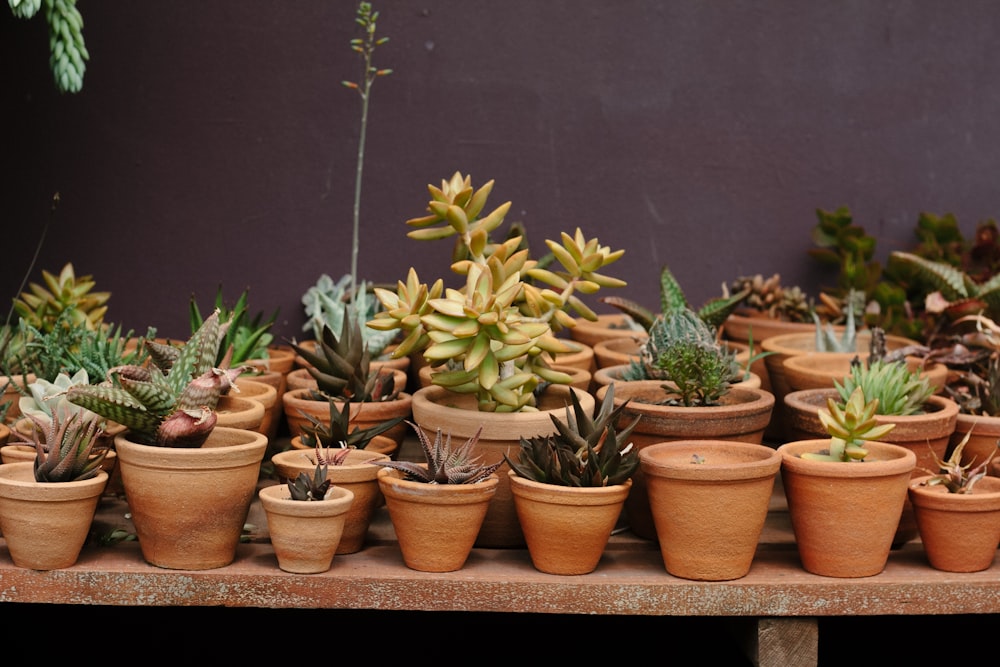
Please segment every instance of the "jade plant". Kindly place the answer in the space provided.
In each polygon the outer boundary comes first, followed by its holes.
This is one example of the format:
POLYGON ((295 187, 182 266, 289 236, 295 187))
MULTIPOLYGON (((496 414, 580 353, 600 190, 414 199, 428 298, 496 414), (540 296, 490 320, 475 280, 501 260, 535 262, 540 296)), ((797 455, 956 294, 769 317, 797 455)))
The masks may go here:
POLYGON ((863 388, 857 386, 842 407, 833 397, 828 397, 826 408, 818 410, 818 417, 830 436, 829 448, 822 452, 808 452, 800 454, 802 458, 817 460, 843 462, 862 462, 868 454, 866 443, 877 440, 895 429, 895 423, 885 423, 879 424, 876 418, 879 402, 877 398, 867 400, 863 388))
POLYGON ((433 368, 431 382, 455 392, 475 394, 480 411, 515 411, 536 409, 535 391, 544 382, 571 383, 570 375, 551 369, 546 354, 568 353, 574 349, 554 334, 576 323, 570 311, 593 321, 598 318, 579 296, 592 294, 603 288, 624 286, 624 282, 601 271, 622 257, 624 250, 613 251, 579 229, 573 234, 562 233, 559 241, 547 240, 546 245, 560 267, 541 267, 536 259, 531 259, 520 235, 514 235, 501 242, 491 242, 490 235, 500 227, 512 203, 508 201, 486 213, 493 180, 475 189, 469 176, 457 172, 448 180, 442 180, 441 187, 427 186, 431 196, 426 215, 408 220, 408 237, 417 240, 456 239, 451 270, 465 278, 463 287, 444 289, 442 279, 430 286, 421 282, 411 267, 405 282, 399 281, 395 292, 380 287, 374 290, 384 309, 366 324, 377 330, 401 330, 405 337, 393 352, 394 358, 420 352, 433 368))
POLYGON ((483 463, 481 455, 477 455, 475 449, 482 431, 482 426, 464 443, 456 447, 452 446, 450 433, 443 437, 442 430, 438 428, 433 442, 415 423, 407 422, 416 431, 424 458, 424 463, 401 460, 372 460, 371 464, 398 470, 403 473, 406 480, 431 484, 475 484, 486 480, 503 465, 504 459, 491 463, 483 463))
POLYGON ((553 434, 520 439, 520 451, 516 461, 505 454, 504 458, 518 476, 546 484, 580 487, 596 487, 622 484, 632 477, 639 465, 638 450, 628 441, 641 415, 619 431, 616 424, 628 401, 614 407, 614 384, 610 384, 597 414, 592 417, 583 410, 576 395, 571 393, 572 405, 566 407, 565 423, 550 415, 557 432, 553 434))
POLYGON ((107 453, 107 448, 99 445, 100 437, 104 432, 96 415, 87 416, 77 413, 62 419, 56 414, 47 422, 29 416, 34 426, 26 435, 18 429, 11 430, 17 442, 27 443, 35 448, 34 475, 37 482, 66 482, 86 480, 96 476, 107 453))
POLYGON ((143 341, 150 353, 151 363, 144 365, 127 365, 113 368, 103 383, 73 386, 67 392, 67 400, 127 427, 132 438, 143 444, 172 447, 199 447, 207 440, 217 420, 216 408, 219 398, 246 369, 242 366, 230 368, 228 356, 224 357, 221 365, 215 365, 218 349, 230 322, 219 322, 219 313, 215 310, 181 348, 148 340, 143 341))

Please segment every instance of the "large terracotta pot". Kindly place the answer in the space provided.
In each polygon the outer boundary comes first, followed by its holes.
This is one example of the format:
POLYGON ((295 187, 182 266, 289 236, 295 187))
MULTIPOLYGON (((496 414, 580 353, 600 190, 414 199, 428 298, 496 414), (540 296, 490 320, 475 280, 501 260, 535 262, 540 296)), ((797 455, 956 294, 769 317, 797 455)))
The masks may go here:
POLYGON ((165 568, 198 570, 222 567, 232 562, 256 488, 260 465, 267 446, 267 437, 255 431, 216 426, 201 448, 180 448, 143 445, 129 439, 127 431, 115 439, 122 481, 143 556, 150 564, 165 568))
POLYGON ((354 494, 345 488, 334 485, 323 500, 307 501, 292 500, 287 484, 279 484, 261 488, 258 493, 267 521, 269 536, 280 570, 302 574, 312 574, 325 572, 330 569, 343 535, 347 514, 354 501, 354 494))
MULTIPOLYGON (((374 451, 352 449, 341 465, 332 465, 327 467, 327 477, 337 486, 353 492, 354 500, 346 514, 342 536, 336 550, 339 555, 359 552, 363 547, 374 511, 384 502, 377 481, 378 467, 370 462, 376 460, 389 460, 388 455, 374 451)), ((314 474, 316 464, 314 451, 292 449, 273 455, 271 459, 280 482, 284 483, 296 479, 300 473, 314 474)))
POLYGON ((917 460, 912 450, 896 445, 879 442, 868 442, 869 455, 864 462, 833 462, 800 458, 803 452, 823 450, 830 443, 828 438, 793 441, 782 445, 777 450, 782 455, 781 476, 802 568, 811 573, 831 577, 865 577, 879 574, 885 568, 907 495, 907 490, 917 460))
POLYGON ((107 473, 102 470, 93 478, 81 481, 53 483, 39 483, 34 480, 34 462, 28 461, 0 464, 0 529, 12 559, 17 566, 37 570, 51 570, 69 567, 75 564, 86 541, 98 503, 108 479, 107 473))
POLYGON ((716 581, 741 578, 749 572, 767 514, 776 477, 781 466, 781 457, 775 449, 762 445, 720 440, 684 440, 651 445, 640 451, 640 463, 646 482, 650 505, 662 557, 666 570, 672 575, 693 580, 716 581))
MULTIPOLYGON (((762 444, 764 431, 771 417, 774 399, 770 393, 758 388, 734 387, 720 400, 720 405, 708 407, 681 407, 659 404, 666 396, 661 380, 615 382, 614 402, 616 406, 629 401, 619 418, 619 425, 624 426, 640 415, 640 420, 632 433, 632 441, 641 453, 644 447, 661 442, 680 440, 732 440, 754 444, 762 444)), ((656 539, 656 531, 651 512, 644 474, 640 468, 633 477, 633 488, 625 504, 630 528, 637 536, 647 539, 656 539)), ((596 399, 601 402, 608 391, 606 386, 598 389, 596 399)))
MULTIPOLYGON (((950 439, 955 429, 958 413, 958 405, 952 400, 943 396, 935 395, 928 399, 924 413, 905 416, 875 415, 876 423, 896 423, 895 428, 879 440, 901 446, 913 452, 916 460, 913 477, 938 470, 937 459, 944 460, 950 439)), ((818 411, 825 408, 828 396, 840 400, 837 389, 813 389, 791 392, 785 397, 788 429, 791 439, 796 440, 828 437, 828 433, 819 420, 818 411)), ((901 519, 894 542, 897 547, 917 537, 918 531, 909 499, 905 499, 901 519)))
POLYGON ((931 476, 926 475, 912 479, 908 490, 925 554, 931 566, 936 569, 951 572, 974 572, 988 569, 994 562, 1000 542, 1000 478, 986 477, 977 482, 972 493, 964 494, 949 493, 943 485, 924 486, 931 476))
POLYGON ((405 480, 399 470, 384 468, 379 471, 377 478, 393 525, 404 562, 411 569, 427 572, 451 572, 462 568, 471 552, 499 483, 496 473, 484 481, 471 484, 432 484, 405 480))
MULTIPOLYGON (((595 407, 594 397, 590 394, 567 386, 551 385, 542 394, 537 411, 510 413, 482 412, 478 410, 475 395, 454 393, 440 386, 431 386, 420 389, 413 395, 413 420, 433 440, 439 427, 446 436, 450 432, 453 444, 460 444, 474 435, 479 427, 483 428, 477 447, 485 464, 501 460, 506 452, 512 454, 518 450, 520 438, 555 433, 552 416, 565 423, 566 406, 570 404, 569 392, 574 390, 584 411, 592 415, 595 407)), ((524 537, 517 517, 507 471, 511 469, 505 462, 498 470, 499 484, 476 543, 480 547, 524 547, 524 537)))
MULTIPOLYGON (((863 361, 868 358, 868 354, 860 355, 853 353, 809 353, 789 356, 783 361, 784 376, 790 391, 820 388, 833 388, 836 382, 843 384, 845 378, 851 375, 851 362, 857 358, 863 361)), ((949 369, 945 364, 932 362, 922 367, 922 359, 915 357, 907 357, 906 362, 910 372, 919 372, 926 377, 937 393, 941 392, 947 380, 949 369)))
MULTIPOLYGON (((286 391, 283 398, 286 422, 292 436, 300 436, 303 432, 303 427, 310 423, 303 413, 311 415, 322 423, 330 424, 330 405, 328 400, 317 400, 312 398, 311 389, 304 388, 286 391)), ((367 428, 397 417, 410 418, 412 411, 413 395, 401 391, 394 400, 373 402, 352 402, 349 421, 352 427, 367 428)), ((407 430, 406 423, 402 422, 384 433, 398 444, 402 442, 407 430)), ((343 402, 334 398, 338 410, 343 408, 343 402)))
POLYGON ((508 470, 508 475, 518 517, 533 566, 539 571, 559 575, 577 575, 590 573, 596 569, 620 515, 632 484, 631 479, 622 484, 599 487, 575 487, 541 483, 518 476, 513 470, 508 470))

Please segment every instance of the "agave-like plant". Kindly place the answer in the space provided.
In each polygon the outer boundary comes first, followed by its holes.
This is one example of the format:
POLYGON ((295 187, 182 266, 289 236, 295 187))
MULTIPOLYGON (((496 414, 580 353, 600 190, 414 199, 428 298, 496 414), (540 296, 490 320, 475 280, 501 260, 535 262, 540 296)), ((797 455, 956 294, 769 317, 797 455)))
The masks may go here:
POLYGON ((89 417, 76 413, 63 420, 55 413, 49 421, 40 420, 33 416, 28 416, 34 425, 27 436, 16 429, 11 429, 18 441, 33 445, 36 451, 34 466, 34 475, 37 482, 65 482, 85 480, 96 476, 107 453, 107 448, 97 446, 103 430, 95 414, 89 417))
POLYGON ((474 451, 482 431, 482 426, 464 443, 458 447, 452 448, 450 433, 443 438, 442 429, 438 428, 433 443, 416 424, 408 421, 417 433, 425 459, 425 464, 410 461, 394 460, 372 460, 371 464, 397 469, 403 472, 407 480, 425 483, 440 484, 473 484, 486 480, 504 464, 503 459, 490 464, 482 463, 482 456, 475 456, 474 451))
POLYGON ((585 487, 607 486, 621 484, 632 477, 639 465, 638 450, 628 441, 641 416, 637 417, 623 429, 617 429, 618 418, 629 402, 614 406, 614 384, 608 389, 597 415, 593 418, 583 410, 575 393, 571 393, 572 406, 567 406, 565 423, 550 415, 557 432, 553 434, 520 439, 520 453, 516 461, 504 454, 504 458, 518 476, 543 483, 566 486, 585 487))
POLYGON ((98 385, 77 385, 68 390, 67 399, 108 419, 126 426, 134 439, 142 444, 177 447, 201 447, 218 421, 215 411, 220 395, 245 371, 246 367, 229 368, 229 355, 225 356, 220 367, 215 367, 216 354, 229 322, 219 323, 219 313, 215 310, 181 348, 144 340, 153 363, 146 366, 126 365, 111 369, 106 380, 98 385))

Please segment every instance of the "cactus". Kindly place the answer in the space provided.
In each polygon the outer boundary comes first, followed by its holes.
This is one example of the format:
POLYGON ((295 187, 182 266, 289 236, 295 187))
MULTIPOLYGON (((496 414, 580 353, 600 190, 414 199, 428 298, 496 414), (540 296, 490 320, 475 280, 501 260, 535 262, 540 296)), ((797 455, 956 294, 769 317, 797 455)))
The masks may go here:
POLYGON ((215 409, 221 395, 248 367, 229 368, 230 354, 226 355, 218 368, 214 364, 220 343, 230 323, 219 323, 219 310, 215 310, 181 349, 145 339, 153 364, 146 366, 126 365, 111 369, 106 380, 99 385, 76 385, 67 391, 67 400, 127 427, 135 440, 143 444, 176 447, 200 447, 208 437, 217 420, 215 409))

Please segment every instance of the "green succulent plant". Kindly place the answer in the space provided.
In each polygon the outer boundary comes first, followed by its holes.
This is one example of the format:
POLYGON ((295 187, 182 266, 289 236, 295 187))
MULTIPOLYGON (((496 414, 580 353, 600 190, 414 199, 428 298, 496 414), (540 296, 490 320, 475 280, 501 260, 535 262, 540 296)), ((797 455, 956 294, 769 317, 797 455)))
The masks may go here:
POLYGON ((34 425, 29 434, 23 434, 17 428, 11 431, 18 441, 33 445, 36 451, 34 466, 35 480, 39 482, 66 482, 86 480, 96 476, 107 453, 107 449, 98 445, 103 430, 96 415, 86 416, 78 413, 61 420, 57 413, 50 420, 44 421, 32 416, 28 417, 34 425))
POLYGON ((327 400, 331 398, 340 398, 356 402, 373 402, 393 400, 398 394, 393 373, 385 368, 372 368, 371 355, 363 338, 358 321, 348 316, 343 322, 339 337, 326 325, 314 351, 293 342, 289 344, 309 363, 308 372, 317 381, 317 389, 311 392, 315 400, 327 400))
POLYGON ((476 190, 469 177, 456 172, 450 180, 443 180, 440 188, 428 185, 431 196, 426 215, 408 220, 410 238, 423 241, 455 237, 452 271, 465 277, 464 287, 444 290, 440 280, 428 288, 411 267, 405 284, 400 280, 395 293, 382 287, 374 290, 384 309, 366 324, 379 331, 402 330, 404 338, 392 354, 396 358, 420 351, 433 368, 431 382, 456 392, 476 394, 480 411, 514 411, 535 409, 535 390, 544 382, 571 383, 571 376, 551 369, 544 353, 555 354, 573 351, 572 346, 554 335, 558 331, 576 324, 569 311, 591 320, 598 318, 578 295, 592 294, 603 288, 624 286, 624 282, 600 271, 620 258, 624 251, 613 251, 593 239, 587 239, 578 228, 573 236, 562 232, 559 241, 545 241, 559 269, 530 258, 519 234, 494 243, 489 237, 502 223, 511 205, 509 201, 484 214, 494 184, 491 180, 476 190))
POLYGON ((416 431, 424 458, 424 464, 411 461, 397 460, 372 460, 371 464, 395 469, 401 471, 407 480, 424 483, 443 484, 474 484, 485 480, 495 473, 504 463, 504 458, 490 464, 483 463, 481 455, 476 455, 475 449, 482 431, 482 426, 464 444, 452 448, 450 433, 444 438, 441 428, 437 429, 433 443, 415 423, 407 422, 416 431))
POLYGON ((664 403, 688 406, 708 406, 716 404, 731 388, 732 384, 741 380, 743 373, 733 351, 719 342, 716 334, 700 316, 688 307, 673 309, 657 317, 649 333, 649 338, 641 347, 639 357, 631 361, 622 376, 625 381, 657 379, 666 381, 664 403))
POLYGON ((84 76, 89 55, 83 37, 83 19, 76 5, 76 0, 7 0, 13 15, 20 19, 32 19, 44 8, 42 14, 47 24, 50 56, 49 63, 57 90, 62 93, 76 93, 82 90, 84 76))
POLYGON ((19 318, 32 327, 44 333, 51 333, 57 325, 65 328, 99 330, 106 313, 110 292, 95 292, 95 280, 89 275, 77 277, 72 263, 66 263, 57 275, 45 270, 42 271, 43 284, 31 282, 14 302, 14 309, 19 318))
POLYGON ((557 432, 553 434, 520 439, 520 448, 517 461, 505 454, 504 458, 518 476, 548 484, 579 487, 595 487, 621 484, 632 477, 639 465, 638 450, 628 441, 641 415, 620 431, 616 426, 620 415, 627 405, 628 401, 614 407, 614 384, 608 389, 596 416, 592 417, 583 410, 575 393, 571 393, 572 405, 566 407, 566 419, 565 423, 550 415, 557 432))
POLYGON ((792 322, 809 322, 812 310, 809 298, 799 286, 786 286, 782 284, 780 274, 776 273, 767 278, 760 274, 739 277, 723 287, 723 298, 728 298, 732 295, 744 295, 736 307, 737 313, 741 310, 759 313, 776 320, 792 322))
POLYGON ((865 444, 885 436, 895 428, 895 423, 879 424, 876 419, 879 401, 876 397, 866 401, 866 396, 862 387, 856 387, 842 407, 833 397, 828 397, 826 409, 820 409, 817 415, 831 437, 829 449, 825 452, 810 452, 801 454, 802 458, 818 460, 846 462, 862 462, 868 454, 865 444))
POLYGON ((142 366, 130 365, 113 368, 105 382, 95 385, 75 385, 67 391, 67 400, 128 428, 132 437, 141 444, 177 447, 200 447, 209 436, 217 420, 215 409, 221 394, 246 370, 243 366, 230 369, 228 355, 219 367, 215 366, 218 349, 230 322, 220 323, 218 311, 212 313, 181 348, 145 340, 152 363, 142 366))
MULTIPOLYGON (((341 331, 346 320, 351 319, 358 322, 367 321, 375 316, 381 306, 367 282, 361 281, 356 289, 351 289, 352 279, 350 275, 345 275, 335 282, 326 274, 322 274, 315 284, 304 293, 301 299, 307 319, 302 330, 311 333, 315 340, 322 340, 324 327, 334 331, 341 331)), ((379 331, 365 326, 359 331, 373 358, 379 358, 398 335, 398 331, 379 331)))
POLYGON ((374 437, 388 431, 403 421, 403 417, 395 417, 364 428, 356 426, 352 428, 350 422, 350 414, 352 405, 351 401, 341 401, 342 408, 338 409, 336 400, 329 400, 330 412, 329 424, 310 414, 302 413, 310 424, 303 426, 301 438, 304 445, 311 447, 358 449, 364 449, 374 437))
POLYGON ((935 390, 928 377, 917 371, 911 371, 904 360, 890 361, 879 358, 870 359, 866 362, 852 363, 850 373, 841 381, 833 381, 842 402, 846 402, 856 389, 860 388, 866 397, 878 400, 878 410, 876 414, 894 416, 903 416, 921 413, 926 402, 933 395, 935 390))
MULTIPOLYGON (((263 312, 258 312, 251 318, 248 310, 249 288, 244 289, 231 309, 224 304, 223 291, 220 284, 215 298, 214 310, 219 312, 219 319, 230 323, 220 344, 216 364, 220 364, 223 356, 231 351, 231 364, 240 364, 251 360, 268 358, 268 347, 273 341, 273 335, 269 332, 278 317, 278 308, 266 319, 263 312)), ((191 333, 195 332, 202 326, 204 319, 193 294, 190 301, 190 317, 191 333)))
POLYGON ((329 491, 333 487, 332 480, 328 479, 328 466, 333 465, 342 465, 349 450, 338 450, 333 454, 325 453, 317 446, 315 455, 316 459, 316 466, 312 476, 302 471, 294 480, 290 480, 287 484, 292 500, 305 501, 315 501, 324 500, 329 491))

